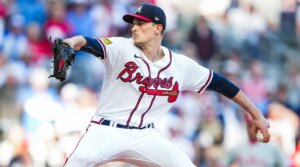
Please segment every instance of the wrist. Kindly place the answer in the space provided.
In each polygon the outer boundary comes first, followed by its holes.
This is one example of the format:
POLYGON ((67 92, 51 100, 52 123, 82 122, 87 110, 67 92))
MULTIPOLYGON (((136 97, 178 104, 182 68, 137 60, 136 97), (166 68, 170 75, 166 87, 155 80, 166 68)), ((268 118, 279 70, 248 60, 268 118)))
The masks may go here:
POLYGON ((86 41, 84 37, 82 36, 75 36, 71 38, 68 38, 62 41, 65 43, 75 50, 80 50, 82 47, 86 45, 86 41))
POLYGON ((63 43, 74 49, 74 45, 70 39, 67 39, 63 40, 63 43))

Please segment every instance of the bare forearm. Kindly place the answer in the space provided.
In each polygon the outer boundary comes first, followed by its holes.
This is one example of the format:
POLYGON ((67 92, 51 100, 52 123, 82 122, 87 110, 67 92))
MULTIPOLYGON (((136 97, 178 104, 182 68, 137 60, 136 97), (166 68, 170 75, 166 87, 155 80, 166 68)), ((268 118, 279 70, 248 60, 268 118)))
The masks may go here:
POLYGON ((82 36, 75 36, 73 37, 64 39, 63 42, 68 44, 69 46, 75 50, 79 50, 84 46, 86 45, 86 41, 84 37, 82 36))
POLYGON ((246 117, 247 125, 248 129, 248 133, 250 137, 251 140, 256 139, 254 140, 258 139, 257 136, 258 132, 262 133, 263 137, 263 140, 259 140, 262 142, 267 142, 269 141, 271 136, 268 129, 269 129, 270 126, 268 122, 264 117, 263 115, 259 110, 247 97, 241 90, 231 99, 238 104, 244 109, 247 111, 246 117), (247 115, 251 115, 252 118, 248 117, 247 115))
POLYGON ((241 90, 236 94, 237 95, 232 98, 232 100, 238 104, 252 116, 252 118, 256 118, 260 116, 261 116, 261 114, 259 110, 248 98, 241 90))

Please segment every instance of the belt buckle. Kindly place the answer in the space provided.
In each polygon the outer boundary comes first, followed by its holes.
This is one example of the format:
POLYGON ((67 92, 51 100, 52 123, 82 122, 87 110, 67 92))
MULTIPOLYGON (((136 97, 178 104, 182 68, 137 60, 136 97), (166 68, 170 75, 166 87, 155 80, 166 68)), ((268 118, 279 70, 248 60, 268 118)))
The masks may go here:
POLYGON ((96 122, 97 121, 93 121, 91 122, 95 123, 108 126, 119 128, 128 129, 137 129, 141 130, 147 128, 152 128, 150 127, 154 128, 154 127, 153 123, 151 123, 147 125, 140 128, 138 127, 126 125, 119 124, 110 120, 107 120, 103 118, 101 119, 100 120, 96 122))
POLYGON ((151 123, 149 124, 144 126, 139 128, 139 127, 132 126, 128 126, 128 129, 138 129, 143 130, 141 129, 149 128, 153 127, 153 123, 151 123))
POLYGON ((128 126, 128 129, 143 129, 143 127, 141 128, 133 126, 128 126))

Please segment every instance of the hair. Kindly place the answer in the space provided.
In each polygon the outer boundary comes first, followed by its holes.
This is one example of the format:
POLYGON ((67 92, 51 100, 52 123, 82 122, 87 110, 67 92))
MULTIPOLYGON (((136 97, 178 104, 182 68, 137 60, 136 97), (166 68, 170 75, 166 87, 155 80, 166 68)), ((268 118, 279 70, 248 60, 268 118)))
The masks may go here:
MULTIPOLYGON (((165 31, 164 27, 161 32, 161 35, 163 38, 165 31)), ((152 21, 152 25, 159 25, 157 24, 153 22, 152 21)), ((163 25, 162 24, 162 26, 163 26, 163 25)))
POLYGON ((162 38, 164 36, 165 32, 165 30, 163 28, 161 32, 162 38))

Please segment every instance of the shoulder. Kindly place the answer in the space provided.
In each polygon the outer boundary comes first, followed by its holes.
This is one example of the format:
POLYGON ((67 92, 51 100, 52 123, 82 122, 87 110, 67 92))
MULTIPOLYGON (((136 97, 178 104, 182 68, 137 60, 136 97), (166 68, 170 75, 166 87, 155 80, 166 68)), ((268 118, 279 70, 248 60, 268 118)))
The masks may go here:
POLYGON ((101 45, 107 50, 108 50, 112 51, 116 53, 120 51, 129 51, 137 49, 133 42, 132 38, 118 37, 107 37, 105 38, 97 38, 101 45))
POLYGON ((189 57, 183 54, 177 53, 170 50, 169 51, 171 52, 173 61, 176 63, 179 63, 187 66, 192 65, 199 65, 196 61, 189 57))
POLYGON ((106 39, 110 39, 116 41, 127 42, 132 41, 132 38, 118 37, 110 37, 106 39))
POLYGON ((133 43, 131 38, 119 37, 105 37, 101 38, 96 38, 99 40, 104 44, 107 45, 113 45, 124 44, 133 43))

